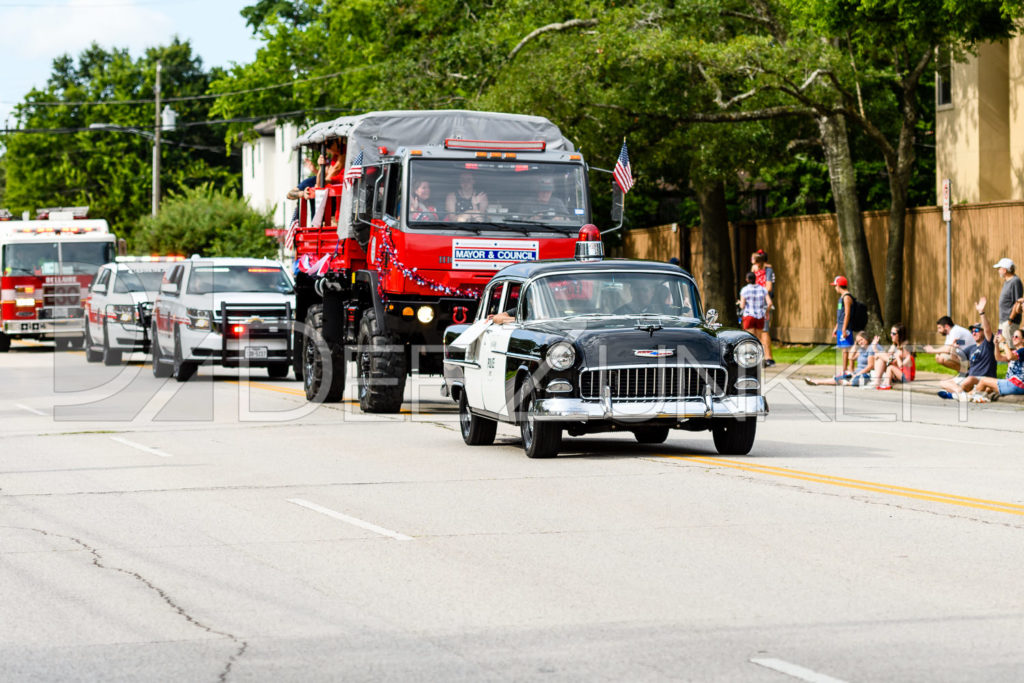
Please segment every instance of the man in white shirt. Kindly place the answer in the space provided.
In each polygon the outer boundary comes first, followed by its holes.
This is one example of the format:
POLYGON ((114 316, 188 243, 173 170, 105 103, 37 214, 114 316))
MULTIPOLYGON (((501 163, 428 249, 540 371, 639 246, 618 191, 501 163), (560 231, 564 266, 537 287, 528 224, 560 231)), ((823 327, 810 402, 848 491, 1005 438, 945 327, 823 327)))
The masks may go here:
POLYGON ((937 320, 937 333, 945 336, 944 346, 938 347, 927 345, 922 349, 927 353, 932 353, 936 354, 935 360, 940 364, 960 372, 965 371, 967 367, 970 354, 976 344, 972 334, 965 328, 954 323, 950 316, 943 316, 937 320))

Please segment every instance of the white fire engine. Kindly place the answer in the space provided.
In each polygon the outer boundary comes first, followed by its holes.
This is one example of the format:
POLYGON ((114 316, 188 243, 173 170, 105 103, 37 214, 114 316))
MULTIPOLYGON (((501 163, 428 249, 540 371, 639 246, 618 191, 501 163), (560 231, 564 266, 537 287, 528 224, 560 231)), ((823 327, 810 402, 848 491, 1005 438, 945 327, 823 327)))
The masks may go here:
POLYGON ((13 338, 53 339, 58 350, 81 345, 85 329, 83 304, 98 266, 113 260, 115 255, 115 240, 105 219, 86 219, 87 207, 38 210, 39 220, 17 221, 0 218, 0 352, 8 351, 13 338))

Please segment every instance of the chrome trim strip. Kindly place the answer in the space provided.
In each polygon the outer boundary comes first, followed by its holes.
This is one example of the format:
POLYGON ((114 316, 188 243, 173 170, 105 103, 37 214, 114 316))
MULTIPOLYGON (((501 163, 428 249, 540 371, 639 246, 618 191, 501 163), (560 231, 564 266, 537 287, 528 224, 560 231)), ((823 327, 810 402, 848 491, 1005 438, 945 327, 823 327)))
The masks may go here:
POLYGON ((511 352, 501 351, 495 350, 493 353, 516 359, 531 361, 535 361, 539 362, 543 359, 539 356, 530 355, 511 352))
POLYGON ((709 406, 702 398, 657 403, 643 402, 626 402, 588 401, 572 398, 546 398, 535 401, 533 415, 537 420, 556 421, 619 420, 626 421, 639 421, 655 419, 725 418, 754 417, 768 415, 768 406, 763 396, 729 396, 712 399, 709 406))
POLYGON ((480 364, 472 361, 468 361, 462 360, 445 358, 443 360, 443 364, 447 364, 464 367, 478 369, 480 368, 480 364))

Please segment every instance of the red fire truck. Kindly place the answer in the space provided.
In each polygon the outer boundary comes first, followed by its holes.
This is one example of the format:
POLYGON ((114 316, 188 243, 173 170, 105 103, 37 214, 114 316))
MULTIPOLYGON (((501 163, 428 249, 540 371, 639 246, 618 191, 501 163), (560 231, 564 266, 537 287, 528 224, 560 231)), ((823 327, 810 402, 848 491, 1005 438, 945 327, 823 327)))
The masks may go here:
POLYGON ((542 117, 471 111, 390 111, 343 117, 313 126, 296 140, 295 148, 339 154, 344 169, 311 200, 300 201, 300 216, 294 239, 296 254, 296 320, 305 321, 309 335, 296 334, 295 374, 303 378, 308 401, 339 401, 343 395, 346 359, 357 361, 358 400, 366 412, 398 412, 408 373, 442 373, 442 335, 446 326, 472 319, 483 287, 500 267, 520 261, 572 257, 580 227, 591 222, 587 164, 554 124, 542 117))
POLYGON ((113 260, 115 253, 115 240, 105 219, 86 219, 87 207, 39 209, 36 220, 14 221, 6 211, 7 220, 0 220, 0 324, 0 352, 8 352, 13 338, 53 339, 58 350, 80 346, 84 337, 84 301, 93 278, 99 266, 113 260))

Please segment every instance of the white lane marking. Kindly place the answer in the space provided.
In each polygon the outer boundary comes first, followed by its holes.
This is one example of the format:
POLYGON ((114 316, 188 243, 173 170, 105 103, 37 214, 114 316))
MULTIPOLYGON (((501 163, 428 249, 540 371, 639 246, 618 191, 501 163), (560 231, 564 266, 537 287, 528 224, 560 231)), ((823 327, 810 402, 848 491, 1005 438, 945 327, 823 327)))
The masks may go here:
POLYGON ((776 658, 752 658, 749 661, 760 666, 771 669, 790 676, 811 683, 844 683, 844 681, 776 658))
POLYGON ((171 455, 158 449, 147 446, 125 439, 117 437, 109 437, 114 441, 133 448, 161 457, 172 457, 171 455))
POLYGON ((44 412, 28 406, 18 403, 20 404, 15 404, 17 408, 19 408, 37 415, 44 416, 48 416, 48 414, 44 412))
POLYGON ((951 439, 943 437, 928 436, 916 434, 899 433, 871 430, 872 434, 898 436, 904 438, 925 439, 955 443, 968 444, 976 446, 983 446, 1002 447, 1006 445, 1002 443, 984 442, 974 440, 967 440, 951 439))
POLYGON ((338 512, 311 502, 301 499, 287 499, 288 502, 295 504, 372 532, 400 541, 408 541, 415 540, 411 537, 338 512))

